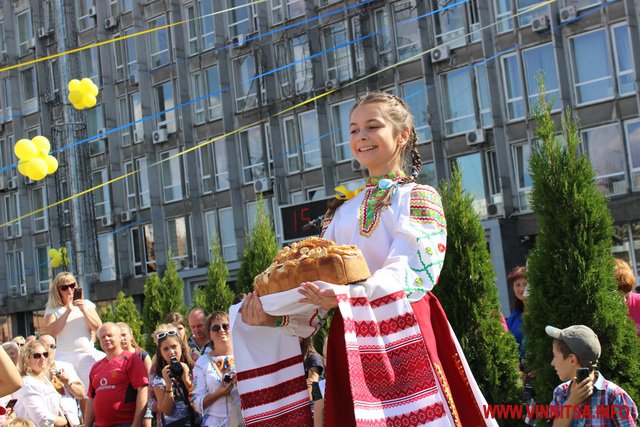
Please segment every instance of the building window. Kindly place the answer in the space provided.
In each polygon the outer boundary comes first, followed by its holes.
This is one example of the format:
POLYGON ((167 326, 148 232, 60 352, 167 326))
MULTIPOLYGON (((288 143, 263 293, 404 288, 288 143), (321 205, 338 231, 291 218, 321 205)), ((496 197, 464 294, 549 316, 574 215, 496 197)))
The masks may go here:
POLYGON ((62 225, 67 226, 71 224, 70 201, 67 200, 70 197, 69 187, 68 187, 66 179, 61 179, 59 186, 60 196, 61 200, 66 200, 68 201, 61 203, 62 211, 62 215, 61 222, 62 220, 62 225))
MULTIPOLYGON (((170 60, 169 39, 169 33, 167 28, 151 32, 148 36, 150 56, 150 63, 152 68, 157 68, 169 64, 170 60)), ((166 26, 166 17, 163 15, 149 21, 149 29, 150 29, 166 26)))
POLYGON ((393 48, 392 35, 393 25, 389 22, 387 10, 385 7, 374 9, 374 29, 377 34, 375 39, 377 51, 376 58, 378 67, 385 67, 391 65, 394 59, 393 54, 393 48))
POLYGON ((190 254, 192 252, 192 248, 190 242, 191 239, 189 223, 190 222, 188 217, 178 217, 180 218, 169 219, 167 222, 167 230, 168 246, 172 256, 171 259, 176 262, 178 269, 193 267, 190 254))
POLYGON ((202 33, 200 38, 202 45, 202 50, 206 51, 215 47, 215 28, 213 11, 213 0, 200 0, 199 4, 200 8, 200 24, 202 33))
POLYGON ((354 104, 354 100, 348 100, 337 104, 331 105, 331 115, 334 145, 336 154, 336 158, 337 162, 352 159, 353 157, 350 147, 350 113, 354 104))
MULTIPOLYGON (((104 120, 102 112, 102 105, 96 105, 94 108, 88 109, 86 115, 87 133, 90 137, 105 133, 104 120)), ((106 149, 106 136, 92 139, 89 143, 89 155, 95 155, 104 153, 106 149)))
POLYGON ((216 243, 220 244, 218 229, 217 212, 218 211, 212 210, 204 212, 206 230, 207 242, 207 246, 209 250, 209 260, 213 262, 214 256, 213 251, 213 247, 216 243))
POLYGON ((420 173, 418 177, 418 183, 428 185, 432 187, 437 188, 437 180, 434 162, 428 162, 423 164, 420 173))
POLYGON ((304 168, 308 170, 309 169, 317 167, 321 165, 320 139, 317 114, 316 110, 311 110, 298 115, 300 131, 302 137, 302 151, 304 168))
POLYGON ((22 12, 17 15, 17 26, 18 32, 17 36, 18 48, 18 56, 22 57, 27 54, 34 45, 34 37, 32 28, 31 15, 31 10, 27 10, 22 12))
POLYGON ((624 224, 614 225, 613 245, 612 250, 614 257, 623 259, 630 263, 629 264, 634 272, 637 284, 640 276, 640 222, 633 222, 624 224))
MULTIPOLYGON (((433 2, 433 9, 438 11, 435 21, 436 44, 446 44, 451 48, 456 48, 466 45, 468 42, 466 34, 468 34, 471 42, 479 41, 481 37, 479 17, 477 2, 474 0, 467 2, 459 2, 455 4, 449 0, 437 0, 433 2)), ((419 40, 419 35, 417 31, 412 40, 419 40)), ((418 29, 418 21, 414 20, 412 23, 418 29)))
POLYGON ((18 250, 19 251, 13 251, 7 252, 7 275, 10 285, 10 295, 13 297, 26 296, 27 292, 24 271, 24 259, 22 251, 18 250))
POLYGON ((226 143, 224 139, 223 139, 212 142, 214 152, 215 162, 215 180, 216 190, 220 191, 229 188, 229 182, 228 165, 226 143))
POLYGON ((493 120, 491 108, 491 102, 486 64, 485 61, 474 66, 476 77, 476 84, 479 112, 480 123, 482 128, 489 128, 493 126, 493 120))
POLYGON ((414 117, 414 126, 415 126, 418 139, 418 144, 427 142, 431 140, 431 132, 428 120, 427 95, 427 89, 423 79, 419 79, 401 85, 401 90, 402 96, 414 117))
POLYGON ((93 82, 99 85, 100 79, 100 59, 98 49, 93 48, 91 49, 86 49, 80 52, 80 62, 82 70, 82 75, 89 78, 93 80, 93 82))
POLYGON ((178 154, 178 150, 171 150, 161 154, 162 168, 162 178, 164 202, 167 203, 182 200, 184 195, 184 179, 183 166, 180 157, 174 157, 178 154))
POLYGON ((202 147, 198 150, 198 156, 200 165, 201 175, 201 193, 209 193, 213 191, 214 184, 213 173, 213 160, 211 154, 212 148, 211 144, 207 144, 202 147))
POLYGON ((132 211, 137 209, 137 203, 136 180, 136 175, 134 172, 134 166, 133 162, 125 162, 124 165, 125 174, 127 174, 125 181, 126 205, 126 210, 132 211))
POLYGON ((93 0, 80 0, 76 2, 76 11, 78 18, 78 30, 82 32, 95 26, 94 17, 95 19, 95 6, 93 0))
POLYGON ((598 188, 604 195, 608 196, 627 193, 627 188, 625 150, 619 123, 612 124, 590 129, 583 131, 583 146, 589 157, 596 176, 596 184, 598 188))
POLYGON ((507 112, 509 120, 516 120, 525 118, 526 114, 526 109, 524 99, 520 65, 517 52, 506 56, 502 57, 502 65, 504 92, 506 98, 507 112))
POLYGON ((255 126, 245 131, 241 132, 239 136, 243 169, 244 184, 248 184, 254 182, 255 180, 267 177, 264 161, 263 143, 260 126, 255 126))
MULTIPOLYGON (((136 37, 132 37, 124 40, 124 45, 126 49, 125 53, 126 53, 125 57, 127 65, 127 71, 129 76, 136 75, 137 73, 137 62, 136 37)), ((124 33, 128 35, 132 33, 132 30, 128 30, 124 33)))
POLYGON ((217 120, 222 118, 222 100, 218 66, 214 65, 204 70, 206 88, 206 92, 208 97, 208 114, 209 120, 217 120))
POLYGON ((636 119, 625 122, 625 131, 627 146, 631 177, 632 189, 634 191, 640 191, 640 120, 636 119))
POLYGON ((598 5, 602 3, 602 0, 571 0, 571 4, 575 6, 578 11, 582 10, 598 5))
POLYGON ((0 21, 0 53, 5 53, 6 51, 6 41, 4 29, 5 28, 4 23, 4 21, 0 21))
POLYGON ((157 120, 157 129, 166 129, 169 134, 172 134, 176 132, 176 111, 174 110, 175 104, 174 97, 173 84, 172 80, 155 87, 156 99, 156 106, 159 113, 157 120))
POLYGON ((489 150, 485 152, 485 161, 488 185, 489 199, 491 204, 499 206, 503 212, 503 200, 501 186, 499 169, 497 159, 497 155, 495 150, 489 150))
POLYGON ((129 99, 130 103, 129 108, 133 114, 131 122, 135 122, 133 128, 134 132, 133 137, 133 143, 139 143, 143 142, 144 138, 144 126, 142 120, 143 118, 140 92, 135 92, 130 94, 129 99))
POLYGON ((496 25, 496 29, 499 34, 512 30, 514 26, 513 22, 511 0, 494 0, 495 15, 496 25))
POLYGON ((514 169, 516 187, 519 206, 520 211, 530 211, 530 195, 532 187, 532 180, 529 171, 530 146, 527 142, 523 144, 516 144, 512 145, 512 158, 514 169))
POLYGON ((11 79, 9 78, 3 79, 4 95, 3 102, 4 100, 4 110, 5 118, 8 122, 12 120, 12 96, 11 79))
POLYGON ((458 70, 442 75, 444 98, 445 133, 450 136, 467 132, 476 129, 476 118, 474 108, 474 93, 471 82, 471 74, 470 70, 458 70))
POLYGON ((257 91, 258 79, 255 78, 256 72, 253 55, 247 55, 233 61, 233 65, 236 94, 236 109, 239 111, 245 111, 257 107, 257 91))
POLYGON ((570 39, 571 43, 571 50, 573 58, 573 70, 577 103, 580 105, 612 98, 614 94, 613 89, 613 82, 612 69, 605 30, 601 29, 592 32, 581 34, 570 39), (593 60, 592 52, 599 52, 598 61, 593 60))
MULTIPOLYGON (((109 191, 109 186, 104 186, 99 188, 93 192, 94 196, 95 219, 107 218, 111 218, 111 211, 109 191)), ((108 174, 106 168, 92 172, 92 186, 97 186, 108 181, 108 174)))
POLYGON ((98 235, 98 246, 101 268, 100 277, 100 281, 104 282, 116 280, 116 256, 114 238, 113 234, 98 235))
POLYGON ((20 71, 22 93, 24 109, 25 113, 31 113, 38 110, 38 97, 37 82, 35 68, 31 67, 24 70, 20 71))
POLYGON ((136 160, 136 169, 139 171, 136 175, 136 181, 138 194, 138 198, 139 208, 146 208, 150 206, 150 197, 148 177, 147 162, 146 158, 140 158, 136 160))
POLYGON ((239 7, 247 4, 247 0, 228 0, 228 9, 235 8, 228 14, 229 18, 229 33, 231 37, 249 34, 251 31, 251 25, 250 20, 251 14, 251 10, 250 6, 243 7, 239 7))
POLYGON ((198 43, 199 36, 198 33, 198 20, 200 20, 196 18, 195 6, 192 4, 187 6, 187 14, 188 22, 186 23, 188 54, 190 56, 197 54, 199 52, 198 43))
POLYGON ((546 91, 546 100, 553 110, 559 110, 561 107, 560 101, 559 82, 557 71, 557 67, 553 45, 550 43, 522 51, 525 74, 529 107, 531 112, 538 101, 539 93, 538 75, 542 72, 546 91))
POLYGON ((293 52, 294 70, 294 78, 296 93, 304 93, 309 92, 312 88, 313 82, 312 67, 311 60, 302 60, 310 56, 310 50, 307 34, 291 38, 291 51, 293 52))
POLYGON ((342 21, 326 27, 322 31, 323 36, 325 55, 325 63, 326 75, 329 80, 335 80, 339 82, 351 79, 352 75, 351 70, 351 60, 350 47, 346 45, 349 41, 347 25, 345 21, 342 21))
POLYGON ((481 153, 475 153, 458 157, 452 160, 459 168, 462 178, 462 186, 463 190, 468 192, 474 199, 473 204, 474 210, 482 217, 487 217, 487 207, 481 153))
POLYGON ((132 127, 126 125, 134 121, 129 107, 129 101, 126 97, 124 98, 118 98, 117 103, 117 107, 118 113, 121 138, 121 144, 123 147, 130 146, 132 140, 131 136, 132 130, 131 132, 132 127))
MULTIPOLYGON (((20 217, 20 200, 17 192, 4 197, 4 202, 5 222, 12 221, 20 217)), ((13 222, 5 227, 5 231, 8 239, 14 239, 18 237, 22 236, 22 228, 21 224, 22 220, 13 222)))
POLYGON ((32 189, 31 194, 31 206, 34 213, 33 220, 34 233, 46 231, 48 230, 48 211, 46 208, 47 204, 46 191, 46 186, 41 186, 32 189), (42 209, 39 213, 38 211, 42 209))
POLYGON ((36 247, 36 264, 37 262, 36 271, 36 279, 38 284, 37 287, 39 293, 46 293, 49 289, 49 282, 51 278, 51 271, 49 267, 49 262, 48 249, 47 245, 42 247, 36 247))
POLYGON ((399 1, 392 4, 393 13, 396 38, 396 50, 398 60, 405 60, 415 56, 421 51, 420 42, 420 38, 419 23, 417 19, 417 8, 413 2, 405 1, 399 1))
POLYGON ((196 72, 191 74, 191 81, 193 97, 196 98, 197 100, 193 103, 193 123, 197 125, 205 122, 206 115, 205 105, 206 99, 198 99, 204 96, 202 94, 207 93, 203 90, 204 86, 203 81, 203 76, 200 72, 196 72))
POLYGON ((538 7, 534 9, 532 8, 540 3, 539 0, 516 0, 517 11, 518 15, 518 22, 520 27, 524 27, 530 25, 534 18, 545 15, 545 16, 549 16, 549 6, 538 7))
POLYGON ((220 240, 222 248, 222 254, 226 262, 235 261, 238 259, 236 239, 235 236, 235 229, 233 208, 230 207, 217 210, 220 224, 224 224, 224 227, 220 227, 220 240))
POLYGON ((289 173, 299 172, 301 170, 300 157, 300 145, 297 127, 293 116, 283 118, 283 133, 285 141, 287 160, 287 168, 289 173))
POLYGON ((615 26, 611 29, 613 42, 615 47, 614 51, 618 88, 620 95, 629 95, 635 93, 634 86, 635 75, 633 61, 633 55, 631 51, 629 28, 627 23, 615 26))
POLYGON ((146 224, 139 228, 133 228, 131 231, 131 238, 133 253, 134 274, 137 276, 150 274, 151 273, 157 271, 154 240, 153 229, 151 224, 146 224))

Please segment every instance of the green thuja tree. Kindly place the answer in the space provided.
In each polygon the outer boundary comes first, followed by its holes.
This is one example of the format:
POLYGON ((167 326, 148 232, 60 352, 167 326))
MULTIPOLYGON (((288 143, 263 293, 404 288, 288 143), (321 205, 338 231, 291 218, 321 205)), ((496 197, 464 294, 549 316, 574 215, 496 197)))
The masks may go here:
POLYGON ((551 116, 551 106, 546 101, 544 84, 534 114, 537 125, 536 133, 539 143, 532 147, 529 166, 533 183, 531 203, 541 228, 529 257, 527 273, 530 289, 524 322, 526 340, 527 366, 536 373, 535 386, 538 403, 550 402, 554 387, 561 383, 550 363, 552 356, 552 340, 544 331, 546 325, 563 328, 576 324, 584 324, 593 329, 599 338, 602 350, 598 368, 606 378, 623 387, 637 403, 640 398, 640 347, 635 329, 627 314, 627 309, 616 285, 611 251, 613 230, 612 221, 605 198, 598 190, 589 158, 579 150, 579 127, 568 108, 561 118, 563 139, 557 137, 558 132, 551 116))
POLYGON ((143 329, 145 337, 145 348, 149 353, 155 349, 155 345, 152 338, 152 334, 155 330, 157 325, 161 323, 164 318, 162 307, 162 283, 160 277, 155 272, 147 277, 144 288, 144 293, 143 314, 142 318, 143 322, 143 329))
POLYGON ((208 282, 206 286, 196 288, 193 298, 192 308, 199 307, 210 313, 214 311, 228 311, 229 308, 234 298, 234 294, 228 286, 228 279, 229 275, 226 263, 221 255, 221 250, 219 242, 215 241, 212 248, 213 254, 213 258, 209 265, 207 274, 208 282))
POLYGON ((278 247, 276 242, 273 222, 269 213, 264 199, 260 197, 257 204, 257 212, 256 223, 248 235, 246 240, 240 268, 238 274, 237 287, 237 291, 247 293, 253 291, 253 281, 254 277, 263 271, 270 265, 278 251, 278 247))
POLYGON ((463 191, 461 174, 455 167, 451 179, 441 183, 440 191, 447 223, 447 247, 445 260, 438 284, 433 291, 440 301, 455 332, 476 380, 487 401, 492 404, 500 404, 519 403, 522 389, 519 369, 519 355, 516 342, 512 335, 505 331, 501 323, 499 300, 491 258, 486 243, 484 230, 472 205, 474 197, 463 191))
POLYGON ((187 309, 184 305, 184 282, 178 274, 176 262, 172 258, 172 254, 169 250, 167 266, 161 281, 162 290, 162 294, 160 306, 163 320, 170 312, 179 312, 186 316, 187 309))
POLYGON ((119 292, 115 301, 112 306, 103 307, 100 313, 100 317, 104 323, 109 322, 123 322, 127 324, 131 327, 134 338, 137 343, 144 344, 142 340, 142 328, 143 322, 139 311, 135 304, 133 297, 125 295, 123 292, 119 292))

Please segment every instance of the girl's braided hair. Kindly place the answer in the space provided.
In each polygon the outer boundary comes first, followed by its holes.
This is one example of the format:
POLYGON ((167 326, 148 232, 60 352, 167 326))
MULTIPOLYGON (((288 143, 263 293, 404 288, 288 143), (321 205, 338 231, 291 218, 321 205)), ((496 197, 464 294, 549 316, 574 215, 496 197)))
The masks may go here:
MULTIPOLYGON (((400 155, 402 159, 402 168, 407 176, 401 179, 398 183, 401 185, 417 181, 422 166, 421 157, 417 148, 417 135, 414 124, 414 117, 410 111, 408 106, 404 100, 394 95, 380 91, 374 91, 366 94, 355 103, 350 112, 352 114, 357 107, 367 104, 381 104, 382 115, 393 127, 394 138, 406 129, 410 129, 410 135, 406 144, 401 148, 400 155)), ((379 206, 389 206, 390 204, 393 186, 386 190, 385 194, 378 203, 379 206)), ((329 204, 329 212, 335 211, 345 200, 334 199, 329 204)))

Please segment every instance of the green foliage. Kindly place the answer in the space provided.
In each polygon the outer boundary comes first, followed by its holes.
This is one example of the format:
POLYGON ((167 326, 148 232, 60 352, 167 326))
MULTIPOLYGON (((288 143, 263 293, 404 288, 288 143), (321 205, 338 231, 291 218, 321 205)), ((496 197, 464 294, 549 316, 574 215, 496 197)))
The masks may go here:
POLYGON ((440 190, 447 222, 448 235, 446 257, 438 284, 434 289, 434 293, 439 299, 456 334, 472 371, 485 397, 490 404, 511 404, 519 402, 521 395, 521 383, 519 371, 519 356, 515 339, 502 328, 497 288, 494 282, 495 276, 486 243, 484 230, 472 206, 473 197, 463 191, 461 173, 455 168, 451 180, 442 182, 440 190))
POLYGON ((276 243, 273 223, 266 206, 264 199, 259 197, 257 205, 257 217, 255 225, 247 237, 243 254, 241 266, 238 273, 237 287, 237 291, 247 293, 253 291, 253 281, 254 277, 263 271, 270 265, 278 251, 278 247, 276 243))
POLYGON ((186 308, 184 305, 184 299, 183 295, 184 289, 184 281, 178 275, 176 262, 171 259, 173 254, 169 251, 168 256, 169 260, 161 282, 162 284, 162 295, 160 308, 162 314, 161 319, 163 319, 170 313, 175 311, 186 315, 186 308))
POLYGON ((529 165, 533 182, 531 204, 538 217, 540 231, 528 260, 528 279, 530 290, 524 321, 524 328, 527 341, 527 366, 535 372, 537 402, 550 402, 554 387, 561 383, 550 363, 552 352, 552 341, 543 330, 547 324, 562 328, 575 324, 584 324, 593 329, 598 336, 602 347, 599 369, 605 377, 623 387, 637 403, 640 398, 640 348, 635 329, 627 314, 627 308, 617 288, 614 276, 611 249, 613 231, 612 222, 605 198, 597 189, 592 168, 587 156, 579 152, 579 127, 568 109, 561 120, 563 141, 556 137, 557 131, 550 111, 551 107, 545 100, 544 86, 541 81, 540 101, 534 112, 540 143, 533 147, 529 165))
POLYGON ((147 277, 144 288, 143 319, 143 324, 145 335, 145 349, 149 352, 155 350, 155 345, 151 336, 157 325, 161 323, 164 317, 162 310, 162 284, 160 278, 155 272, 147 277))
POLYGON ((103 323, 110 322, 123 322, 127 324, 131 327, 135 341, 140 344, 145 344, 141 341, 142 335, 142 328, 143 322, 139 311, 135 304, 133 297, 125 295, 123 292, 119 292, 113 306, 102 307, 100 314, 103 323))
POLYGON ((234 298, 234 294, 229 287, 227 282, 229 275, 226 263, 221 256, 221 250, 219 242, 213 242, 213 258, 209 265, 207 274, 208 280, 207 286, 196 288, 193 298, 192 308, 200 307, 209 313, 219 310, 227 312, 234 298))

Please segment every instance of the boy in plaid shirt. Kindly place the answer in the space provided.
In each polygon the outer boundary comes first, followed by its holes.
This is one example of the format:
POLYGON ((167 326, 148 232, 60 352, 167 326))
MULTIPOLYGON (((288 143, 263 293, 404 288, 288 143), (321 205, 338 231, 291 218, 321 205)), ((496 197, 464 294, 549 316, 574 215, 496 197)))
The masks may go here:
POLYGON ((560 379, 565 382, 555 388, 551 405, 560 408, 559 414, 553 419, 553 427, 568 426, 593 427, 611 426, 624 427, 636 427, 638 412, 636 405, 627 393, 620 387, 604 378, 602 374, 595 369, 601 353, 601 347, 597 336, 589 327, 582 325, 574 325, 562 330, 551 326, 545 328, 546 334, 553 338, 553 359, 551 363, 560 379), (578 368, 586 368, 590 369, 589 376, 578 384, 576 375, 578 368))

